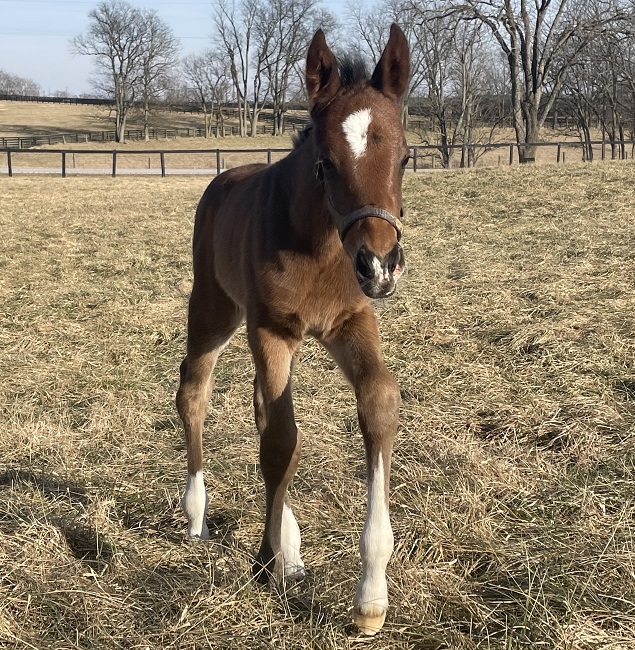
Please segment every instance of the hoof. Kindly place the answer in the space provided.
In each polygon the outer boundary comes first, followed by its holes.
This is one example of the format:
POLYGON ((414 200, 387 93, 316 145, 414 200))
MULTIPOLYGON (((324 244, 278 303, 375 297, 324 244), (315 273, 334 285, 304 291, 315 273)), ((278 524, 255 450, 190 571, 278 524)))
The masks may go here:
POLYGON ((274 575, 274 570, 275 564, 273 560, 266 562, 258 556, 252 566, 252 573, 256 582, 262 585, 267 585, 271 580, 275 580, 274 575))
POLYGON ((354 615, 354 623, 362 634, 370 636, 373 636, 379 632, 385 622, 386 612, 385 612, 378 616, 370 616, 355 612, 354 615))
POLYGON ((208 528, 204 521, 201 527, 188 527, 188 536, 191 542, 198 542, 208 540, 210 536, 208 528))
POLYGON ((306 573, 304 565, 290 564, 285 564, 284 575, 284 585, 289 586, 301 581, 306 577, 306 573))

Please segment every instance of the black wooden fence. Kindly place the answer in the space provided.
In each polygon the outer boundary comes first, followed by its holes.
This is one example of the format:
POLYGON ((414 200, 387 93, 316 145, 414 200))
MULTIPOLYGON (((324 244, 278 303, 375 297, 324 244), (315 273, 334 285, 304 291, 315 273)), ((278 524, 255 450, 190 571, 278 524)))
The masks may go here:
MULTIPOLYGON (((56 169, 60 169, 62 177, 66 177, 69 173, 78 173, 75 169, 69 170, 67 163, 69 155, 75 156, 88 155, 108 156, 111 161, 108 168, 82 171, 82 173, 103 173, 104 169, 110 170, 113 177, 117 175, 117 155, 134 156, 139 155, 159 157, 159 168, 152 171, 139 168, 127 169, 126 173, 144 174, 155 173, 165 177, 167 172, 165 155, 184 154, 195 156, 211 154, 215 156, 215 168, 205 169, 185 169, 176 167, 171 169, 172 173, 213 173, 220 174, 222 170, 222 155, 227 154, 255 154, 266 155, 268 165, 272 162, 272 154, 285 154, 292 150, 288 148, 247 149, 196 149, 141 150, 123 151, 119 150, 61 149, 40 150, 0 147, 0 154, 6 154, 8 176, 13 176, 18 170, 14 169, 14 156, 34 154, 40 155, 59 154, 61 164, 60 168, 33 169, 27 168, 18 171, 25 173, 56 173, 56 169)), ((411 159, 407 168, 415 173, 424 169, 439 169, 439 147, 434 145, 410 145, 411 159)), ((485 147, 481 144, 454 145, 451 149, 465 152, 472 148, 483 150, 500 150, 505 155, 498 155, 498 163, 514 164, 517 145, 512 143, 497 143, 485 147)), ((552 147, 556 149, 554 162, 559 164, 566 162, 566 150, 585 149, 585 143, 574 141, 570 142, 543 142, 530 144, 537 147, 552 147)), ((611 151, 622 151, 624 145, 630 145, 632 159, 635 152, 635 139, 623 142, 594 141, 589 144, 601 147, 601 159, 605 160, 611 151)), ((630 155, 626 149, 624 159, 630 155)))
MULTIPOLYGON (((8 136, 0 137, 0 148, 25 149, 46 145, 52 145, 94 142, 116 142, 115 131, 94 131, 90 132, 73 132, 33 136, 8 136)), ((205 128, 183 127, 177 128, 149 128, 148 133, 148 139, 152 140, 163 139, 173 139, 179 137, 205 137, 205 128)), ((209 132, 212 137, 240 136, 239 126, 231 124, 220 127, 213 124, 209 132)), ((291 120, 285 119, 285 130, 294 132, 308 124, 308 119, 295 118, 291 120)), ((145 139, 145 133, 143 129, 130 129, 125 131, 124 140, 140 141, 145 139)), ((256 134, 262 134, 273 133, 273 120, 265 119, 263 124, 256 125, 256 134)))
MULTIPOLYGON (((0 148, 25 149, 45 145, 51 145, 96 142, 116 142, 115 131, 94 131, 92 132, 72 132, 59 134, 32 136, 25 137, 21 136, 12 136, 0 137, 0 148)), ((150 140, 162 139, 173 139, 179 137, 204 137, 204 128, 175 128, 161 129, 151 128, 147 133, 150 140)), ((235 125, 224 126, 222 135, 219 127, 213 126, 210 135, 239 136, 239 127, 235 125)), ((144 129, 131 129, 125 131, 124 139, 137 141, 146 139, 144 129)), ((257 125, 256 134, 264 134, 268 131, 266 125, 257 125)))

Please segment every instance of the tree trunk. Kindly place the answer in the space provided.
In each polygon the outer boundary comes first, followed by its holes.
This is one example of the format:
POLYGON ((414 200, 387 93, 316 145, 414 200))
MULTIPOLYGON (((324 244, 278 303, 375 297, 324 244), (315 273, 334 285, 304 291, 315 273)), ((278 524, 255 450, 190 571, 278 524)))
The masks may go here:
POLYGON ((408 130, 409 109, 407 99, 404 103, 402 110, 402 123, 404 130, 408 130))
POLYGON ((250 114, 250 137, 255 137, 257 134, 257 126, 259 115, 261 110, 258 105, 258 101, 254 100, 250 114))
POLYGON ((147 96, 144 99, 144 105, 143 109, 144 113, 144 137, 145 141, 149 141, 149 110, 150 112, 149 105, 149 100, 147 96))
POLYGON ((442 164, 443 168, 448 169, 451 167, 452 151, 449 146, 447 131, 447 126, 444 119, 440 123, 440 137, 441 141, 440 146, 440 150, 442 157, 442 164))
POLYGON ((620 141, 620 159, 624 160, 625 158, 626 160, 626 154, 625 139, 624 128, 622 123, 621 120, 619 125, 620 141))
POLYGON ((116 142, 121 143, 125 142, 125 132, 127 112, 125 110, 122 112, 118 112, 117 117, 116 136, 116 142))
POLYGON ((536 104, 537 98, 533 95, 526 99, 523 105, 522 115, 524 131, 524 139, 518 148, 519 156, 519 162, 522 164, 535 163, 537 147, 533 144, 539 141, 538 112, 538 107, 536 104))

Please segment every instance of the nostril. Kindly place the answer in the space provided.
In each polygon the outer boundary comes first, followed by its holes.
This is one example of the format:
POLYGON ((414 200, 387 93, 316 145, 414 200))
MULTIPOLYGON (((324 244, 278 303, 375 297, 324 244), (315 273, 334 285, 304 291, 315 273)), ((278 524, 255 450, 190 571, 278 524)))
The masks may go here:
POLYGON ((374 271, 370 262, 364 250, 360 250, 356 258, 355 264, 357 272, 363 277, 368 278, 372 278, 374 275, 374 271))
POLYGON ((403 265, 404 258, 403 251, 399 245, 396 245, 391 251, 386 258, 385 262, 388 269, 391 274, 395 272, 396 268, 403 265))

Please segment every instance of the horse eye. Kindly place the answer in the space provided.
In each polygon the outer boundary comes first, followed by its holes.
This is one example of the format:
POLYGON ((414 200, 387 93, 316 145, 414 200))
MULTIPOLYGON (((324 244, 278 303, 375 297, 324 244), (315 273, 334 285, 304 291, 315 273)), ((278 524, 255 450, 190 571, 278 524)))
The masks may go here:
POLYGON ((320 182, 324 182, 325 178, 333 173, 335 167, 331 160, 327 158, 321 158, 316 162, 315 169, 315 173, 316 177, 320 182))
POLYGON ((405 169, 407 165, 411 158, 410 154, 409 153, 405 155, 401 162, 401 168, 404 169, 405 169))
POLYGON ((323 158, 322 157, 321 162, 323 168, 325 172, 331 171, 334 169, 334 165, 332 161, 328 158, 323 158))

